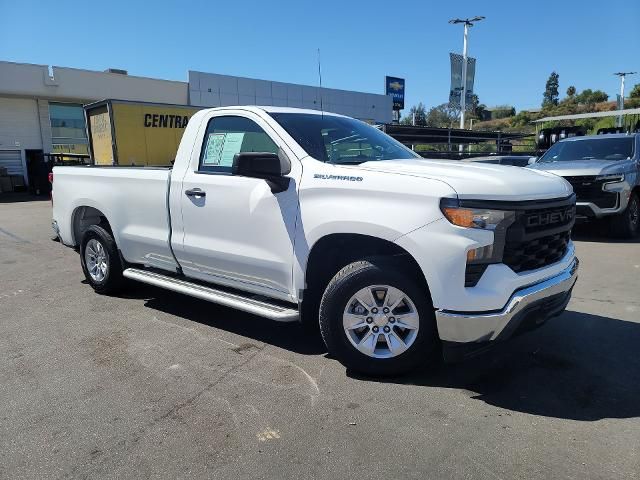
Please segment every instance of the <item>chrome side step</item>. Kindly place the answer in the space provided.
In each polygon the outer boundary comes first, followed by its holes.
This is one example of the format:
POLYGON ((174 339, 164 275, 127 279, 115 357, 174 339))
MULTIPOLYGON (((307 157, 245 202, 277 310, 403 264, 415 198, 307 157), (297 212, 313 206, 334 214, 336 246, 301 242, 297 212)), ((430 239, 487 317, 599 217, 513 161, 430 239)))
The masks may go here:
POLYGON ((299 320, 299 314, 298 310, 235 293, 224 291, 149 271, 132 268, 127 268, 123 273, 124 277, 198 298, 277 321, 282 322, 290 322, 299 320))

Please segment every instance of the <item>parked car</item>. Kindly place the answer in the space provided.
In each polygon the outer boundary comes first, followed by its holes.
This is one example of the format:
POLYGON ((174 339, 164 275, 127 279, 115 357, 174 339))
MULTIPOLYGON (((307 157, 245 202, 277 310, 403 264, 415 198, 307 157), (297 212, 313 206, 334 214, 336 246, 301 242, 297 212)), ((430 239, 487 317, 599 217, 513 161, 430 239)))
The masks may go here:
POLYGON ((607 219, 610 223, 610 231, 612 235, 624 238, 631 238, 640 234, 640 133, 574 137, 562 140, 555 144, 529 167, 538 171, 547 171, 563 177, 572 185, 577 197, 577 219, 584 220, 607 219))
POLYGON ((64 245, 79 248, 82 268, 88 282, 97 293, 109 294, 122 287, 125 277, 281 321, 299 321, 319 328, 330 353, 351 369, 372 374, 397 374, 444 353, 447 359, 464 357, 539 324, 564 310, 576 280, 578 263, 570 237, 576 201, 569 184, 557 176, 532 170, 425 160, 384 133, 355 119, 317 111, 274 107, 224 107, 195 112, 184 132, 173 168, 123 167, 55 167, 53 173, 53 227, 64 245))
POLYGON ((494 156, 475 157, 462 160, 465 162, 489 163, 493 164, 508 165, 515 166, 524 167, 528 165, 531 157, 524 155, 511 155, 507 156, 501 155, 496 155, 494 156))

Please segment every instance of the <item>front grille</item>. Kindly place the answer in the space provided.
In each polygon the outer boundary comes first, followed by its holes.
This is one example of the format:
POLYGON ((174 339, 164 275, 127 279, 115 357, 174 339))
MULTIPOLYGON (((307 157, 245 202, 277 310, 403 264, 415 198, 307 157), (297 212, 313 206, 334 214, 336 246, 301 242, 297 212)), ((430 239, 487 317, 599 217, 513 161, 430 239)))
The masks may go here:
POLYGON ((536 269, 550 265, 560 260, 566 253, 571 236, 571 232, 575 219, 575 196, 563 201, 549 201, 550 206, 540 205, 535 208, 516 211, 516 221, 507 229, 503 254, 503 263, 507 265, 517 273, 536 269))
POLYGON ((617 204, 617 193, 604 191, 603 186, 606 180, 596 180, 596 176, 566 176, 565 179, 571 184, 579 202, 591 202, 601 208, 614 208, 617 204))
POLYGON ((534 239, 527 242, 506 242, 503 258, 503 262, 516 272, 521 272, 540 268, 554 263, 558 261, 565 255, 571 234, 570 230, 559 233, 534 239))

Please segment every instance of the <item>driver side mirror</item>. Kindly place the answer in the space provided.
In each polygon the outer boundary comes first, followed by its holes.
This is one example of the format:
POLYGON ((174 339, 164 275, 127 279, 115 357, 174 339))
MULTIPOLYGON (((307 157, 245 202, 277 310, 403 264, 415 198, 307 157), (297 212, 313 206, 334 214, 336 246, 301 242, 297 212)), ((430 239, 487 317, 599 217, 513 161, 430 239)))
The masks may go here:
POLYGON ((232 175, 263 179, 266 180, 271 188, 272 193, 278 193, 288 189, 290 178, 284 176, 291 171, 291 164, 283 151, 278 154, 269 152, 242 152, 234 155, 232 166, 232 175))
POLYGON ((538 158, 539 157, 530 157, 528 160, 528 165, 530 165, 535 164, 538 158))

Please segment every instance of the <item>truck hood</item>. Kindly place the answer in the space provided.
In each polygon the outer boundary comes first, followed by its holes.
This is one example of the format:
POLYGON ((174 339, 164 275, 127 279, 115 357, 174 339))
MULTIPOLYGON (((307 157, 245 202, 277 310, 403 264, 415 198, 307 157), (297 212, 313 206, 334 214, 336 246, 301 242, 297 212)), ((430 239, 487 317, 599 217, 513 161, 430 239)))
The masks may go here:
POLYGON ((552 162, 540 162, 530 165, 528 168, 533 170, 550 172, 564 177, 569 176, 593 176, 623 173, 631 169, 634 160, 599 160, 593 159, 591 160, 579 160, 552 162))
POLYGON ((536 171, 519 167, 480 163, 459 162, 454 160, 444 161, 421 159, 393 160, 367 162, 358 165, 357 169, 383 172, 393 174, 408 175, 438 180, 446 183, 452 187, 460 198, 494 200, 507 200, 512 201, 559 198, 566 197, 572 193, 572 186, 562 178, 543 171, 536 171))

